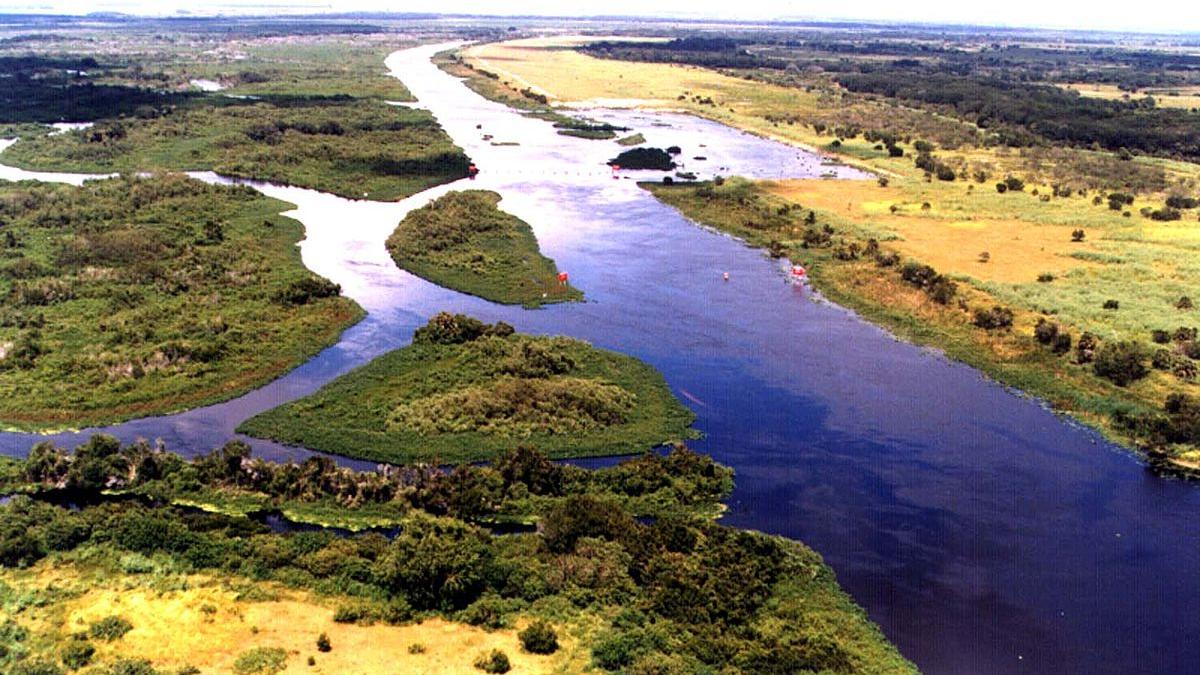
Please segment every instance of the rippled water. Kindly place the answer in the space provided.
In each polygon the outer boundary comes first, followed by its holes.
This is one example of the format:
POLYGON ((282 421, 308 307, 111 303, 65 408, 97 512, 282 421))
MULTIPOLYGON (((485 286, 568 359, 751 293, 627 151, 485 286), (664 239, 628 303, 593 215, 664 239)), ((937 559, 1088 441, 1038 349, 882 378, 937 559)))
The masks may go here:
MULTIPOLYGON (((788 282, 781 265, 729 238, 697 227, 626 180, 614 180, 604 163, 621 149, 613 143, 561 137, 545 122, 527 119, 475 95, 427 62, 438 46, 395 53, 387 63, 483 170, 478 180, 438 188, 395 204, 355 202, 296 188, 259 186, 264 193, 295 203, 308 238, 301 244, 305 265, 337 282, 370 312, 340 343, 271 385, 224 404, 107 429, 124 438, 162 438, 174 449, 193 454, 225 441, 242 419, 313 389, 384 351, 403 345, 431 313, 446 309, 509 322, 524 331, 566 334, 638 356, 663 371, 672 388, 698 413, 697 427, 707 435, 695 446, 737 469, 737 486, 724 522, 800 538, 824 554, 845 586, 908 657, 929 673, 1194 673, 1200 651, 1200 570, 1200 493, 1193 485, 1154 477, 1129 453, 931 351, 905 344, 788 282), (434 286, 395 268, 381 243, 405 212, 450 189, 491 188, 505 196, 501 206, 531 223, 545 252, 567 270, 589 301, 532 311, 495 305, 434 286)), ((681 144, 691 171, 768 177, 817 175, 829 169, 815 157, 708 122, 670 114, 591 111, 591 116, 632 126, 655 145, 681 144)), ((28 434, 0 434, 2 451, 22 455, 33 440, 28 434)), ((276 458, 302 456, 305 451, 253 440, 257 453, 276 458)), ((18 175, 0 168, 0 179, 18 175)))

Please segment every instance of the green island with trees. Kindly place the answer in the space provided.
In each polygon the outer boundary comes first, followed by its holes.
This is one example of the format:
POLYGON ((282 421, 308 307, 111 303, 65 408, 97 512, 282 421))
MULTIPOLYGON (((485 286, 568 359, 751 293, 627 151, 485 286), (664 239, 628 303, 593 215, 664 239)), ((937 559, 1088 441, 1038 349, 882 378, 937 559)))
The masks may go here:
POLYGON ((295 244, 304 236, 301 223, 278 215, 290 206, 244 186, 213 186, 176 173, 149 177, 123 177, 85 182, 81 187, 30 182, 0 184, 0 324, 0 420, 7 427, 38 430, 104 423, 170 412, 230 398, 267 383, 312 357, 364 315, 356 303, 341 296, 339 286, 306 270, 295 244))
MULTIPOLYGON (((796 541, 720 526, 710 516, 731 488, 731 470, 680 446, 665 454, 650 453, 595 471, 555 464, 534 449, 515 447, 497 455, 492 466, 463 465, 447 472, 424 464, 356 473, 317 456, 295 465, 250 459, 248 447, 236 441, 191 461, 143 442, 125 446, 109 436, 96 436, 71 452, 43 442, 24 461, 0 461, 0 490, 13 495, 0 510, 0 666, 13 675, 56 674, 88 667, 90 673, 275 672, 306 656, 309 666, 333 662, 357 634, 388 625, 389 635, 425 635, 393 659, 420 668, 441 620, 461 631, 481 631, 507 647, 456 655, 486 672, 505 672, 511 660, 525 659, 529 672, 593 669, 603 672, 916 673, 842 590, 820 556, 796 541), (274 504, 336 504, 348 515, 388 505, 396 515, 396 529, 355 534, 327 529, 279 532, 244 514, 180 506, 178 498, 198 495, 213 503, 253 496, 274 504), (501 535, 478 525, 488 517, 513 511, 532 516, 538 530, 501 535), (215 638, 239 630, 236 650, 215 638), (189 625, 187 637, 171 634, 180 625, 189 625)), ((397 640, 379 640, 372 651, 395 649, 397 640)))
POLYGON ((576 339, 515 334, 506 323, 486 324, 469 317, 442 313, 414 334, 412 345, 388 353, 326 385, 316 393, 255 416, 239 426, 239 432, 342 455, 386 462, 434 461, 452 463, 492 459, 505 448, 521 442, 556 458, 629 454, 688 437, 695 416, 673 396, 660 373, 635 358, 596 348, 576 339))
POLYGON ((504 304, 520 304, 533 307, 549 303, 582 300, 584 294, 559 278, 559 271, 553 260, 542 255, 531 227, 522 220, 499 209, 500 195, 492 191, 471 190, 451 192, 410 213, 402 220, 385 244, 399 267, 441 286, 504 304))

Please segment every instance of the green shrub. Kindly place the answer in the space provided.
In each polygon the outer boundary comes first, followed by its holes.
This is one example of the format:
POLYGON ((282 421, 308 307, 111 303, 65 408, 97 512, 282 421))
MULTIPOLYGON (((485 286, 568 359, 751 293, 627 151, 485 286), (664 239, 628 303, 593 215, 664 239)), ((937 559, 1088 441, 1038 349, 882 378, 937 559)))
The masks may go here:
POLYGON ((83 639, 73 638, 60 650, 60 657, 64 665, 69 669, 76 670, 84 667, 91 663, 95 653, 95 647, 89 642, 83 639))
POLYGON ((550 624, 539 618, 518 634, 521 643, 524 650, 535 654, 550 654, 556 652, 559 646, 556 632, 550 624))
POLYGON ((321 632, 316 641, 316 646, 319 652, 329 652, 332 648, 331 642, 328 636, 325 632, 321 632))
POLYGON ((281 648, 267 647, 257 647, 244 652, 237 657, 233 666, 233 670, 236 675, 273 675, 285 670, 287 659, 287 652, 281 648))
POLYGON ((1135 343, 1127 341, 1109 342, 1102 345, 1095 355, 1094 371, 1098 375, 1105 378, 1122 387, 1146 376, 1149 372, 1144 363, 1145 355, 1141 347, 1135 343))
POLYGON ((487 673, 498 674, 508 673, 511 669, 511 664, 509 659, 503 651, 495 649, 490 652, 483 653, 476 658, 474 662, 474 667, 487 673))
POLYGON ((88 632, 90 637, 110 642, 121 638, 133 628, 132 624, 125 619, 119 616, 109 616, 91 625, 88 632))
POLYGON ((413 655, 424 654, 427 650, 426 646, 422 643, 413 643, 408 646, 407 652, 413 655))
POLYGON ((975 310, 973 323, 978 327, 989 330, 1004 329, 1012 327, 1014 316, 1012 310, 1001 306, 996 306, 990 309, 984 309, 980 308, 975 310))

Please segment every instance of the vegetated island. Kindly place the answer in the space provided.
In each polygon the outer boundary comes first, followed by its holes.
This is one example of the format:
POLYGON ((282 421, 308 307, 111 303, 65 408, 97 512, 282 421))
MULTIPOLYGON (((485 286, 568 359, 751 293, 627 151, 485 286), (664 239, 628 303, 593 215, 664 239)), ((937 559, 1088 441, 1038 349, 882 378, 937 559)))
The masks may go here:
POLYGON ((304 236, 301 223, 278 214, 291 207, 245 186, 211 185, 177 174, 89 181, 80 187, 33 182, 0 183, 0 392, 0 422, 11 428, 41 430, 99 424, 170 412, 231 398, 274 379, 313 356, 364 315, 355 302, 340 296, 339 286, 306 270, 296 245, 304 236))
MULTIPOLYGON (((367 72, 363 55, 346 43, 323 48, 281 52, 257 44, 253 63, 237 73, 205 73, 228 83, 240 94, 183 92, 144 86, 146 82, 173 82, 186 67, 175 54, 157 55, 144 65, 164 71, 157 74, 123 66, 118 55, 99 54, 82 58, 36 57, 0 60, 0 75, 19 85, 19 94, 0 94, 0 101, 22 96, 12 107, 0 106, 0 123, 24 123, 8 129, 22 135, 22 140, 4 152, 5 163, 33 170, 97 173, 167 170, 211 170, 224 175, 312 188, 355 199, 396 200, 467 175, 470 161, 427 111, 389 105, 382 97, 412 98, 393 78, 367 72), (95 122, 93 127, 61 133, 35 135, 29 131, 28 122, 52 123, 63 119, 95 122), (85 69, 106 84, 78 83, 72 69, 85 69), (339 52, 356 65, 348 68, 337 66, 339 52)), ((369 58, 379 58, 378 49, 371 49, 369 58)))
POLYGON ((608 164, 618 166, 623 169, 668 171, 674 168, 675 164, 670 153, 660 148, 651 148, 635 147, 624 151, 608 162, 608 164))
POLYGON ((659 372, 635 358, 596 348, 575 339, 517 334, 504 323, 488 325, 469 317, 442 313, 415 333, 412 345, 388 353, 326 385, 314 394, 255 416, 240 425, 238 432, 342 455, 395 463, 434 461, 453 463, 492 459, 504 449, 518 443, 536 448, 555 458, 630 454, 686 437, 695 415, 674 397, 659 372))
POLYGON ((530 448, 506 449, 491 466, 382 468, 358 473, 316 456, 297 464, 274 464, 249 457, 249 447, 236 441, 191 461, 143 442, 123 447, 112 437, 95 436, 72 453, 43 442, 24 461, 0 460, 0 493, 12 495, 0 508, 0 669, 18 675, 75 671, 148 675, 187 672, 263 673, 304 667, 378 674, 418 670, 546 673, 557 672, 916 673, 841 589, 820 556, 796 541, 718 525, 710 516, 731 489, 731 470, 683 447, 594 470, 558 465, 530 448), (394 527, 355 534, 334 528, 273 528, 226 505, 248 500, 341 512, 348 518, 387 510, 394 527), (499 533, 475 524, 509 512, 530 514, 539 527, 499 533), (203 510, 177 504, 199 493, 207 501, 203 510))
POLYGON ((449 193, 406 215, 385 244, 399 267, 441 286, 480 297, 495 302, 531 306, 583 299, 583 293, 558 277, 560 273, 553 260, 541 255, 536 237, 529 225, 520 219, 499 209, 500 195, 492 191, 471 190, 449 193))

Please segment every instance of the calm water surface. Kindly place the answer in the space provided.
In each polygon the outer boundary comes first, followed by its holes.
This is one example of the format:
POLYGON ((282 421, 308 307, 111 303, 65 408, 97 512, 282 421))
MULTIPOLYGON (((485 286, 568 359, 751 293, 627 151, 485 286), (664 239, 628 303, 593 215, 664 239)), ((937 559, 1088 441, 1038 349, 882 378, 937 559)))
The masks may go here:
MULTIPOLYGON (((506 320, 526 332, 567 334, 640 357, 660 369, 676 392, 695 410, 705 438, 694 445, 737 470, 737 485, 725 523, 800 538, 824 554, 842 583, 908 657, 928 673, 1183 673, 1200 669, 1200 492, 1194 485, 1156 477, 1122 449, 929 350, 905 344, 788 281, 781 265, 729 238, 697 227, 603 165, 621 149, 616 144, 561 137, 545 122, 527 119, 475 95, 427 61, 441 46, 394 53, 387 63, 481 167, 480 178, 434 189, 395 204, 349 201, 308 190, 259 184, 261 191, 293 203, 308 235, 301 245, 305 265, 334 280, 370 313, 337 344, 278 381, 225 404, 103 429, 124 438, 162 438, 172 449, 193 455, 226 441, 246 417, 300 396, 381 353, 408 343, 413 330, 440 309, 469 313, 487 321, 506 320), (499 306, 434 286, 395 268, 382 243, 405 213, 454 188, 494 189, 503 195, 502 207, 531 223, 543 248, 587 295, 587 302, 532 311, 499 306)), ((681 145, 687 170, 705 175, 814 176, 833 170, 846 179, 865 178, 850 169, 823 166, 820 158, 714 124, 677 115, 626 111, 593 111, 592 116, 640 130, 656 146, 681 145)), ((308 451, 252 439, 257 453, 276 459, 306 456, 308 451)), ((19 456, 40 436, 0 433, 0 451, 19 456)), ((0 166, 0 178, 39 177, 78 181, 81 177, 32 174, 0 166)), ((47 437, 68 445, 96 430, 47 437)))

